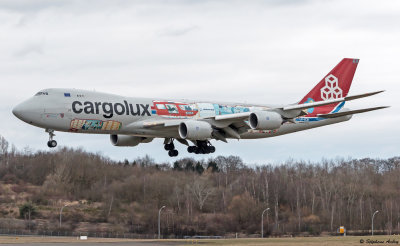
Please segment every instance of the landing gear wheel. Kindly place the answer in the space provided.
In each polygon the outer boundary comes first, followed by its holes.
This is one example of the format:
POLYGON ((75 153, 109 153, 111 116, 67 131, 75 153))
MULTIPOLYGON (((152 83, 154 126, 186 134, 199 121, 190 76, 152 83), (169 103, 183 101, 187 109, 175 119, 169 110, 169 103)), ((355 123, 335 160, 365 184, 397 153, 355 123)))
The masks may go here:
POLYGON ((214 146, 208 146, 208 152, 210 153, 214 153, 216 149, 214 146))
POLYGON ((202 154, 208 154, 213 153, 217 150, 216 149, 214 146, 213 147, 209 141, 201 141, 197 140, 195 144, 197 145, 193 146, 189 146, 187 149, 189 153, 202 154))
POLYGON ((48 147, 53 148, 57 146, 57 142, 55 140, 51 140, 47 142, 48 147))
POLYGON ((173 143, 169 143, 171 144, 165 144, 164 147, 165 150, 170 151, 174 149, 175 147, 173 143))
POLYGON ((188 152, 190 153, 194 153, 197 147, 195 146, 189 146, 187 149, 188 152))
POLYGON ((175 150, 169 150, 168 153, 169 156, 172 157, 178 156, 179 151, 178 153, 178 151, 174 149, 175 150))
POLYGON ((49 142, 48 140, 47 145, 49 148, 53 148, 57 146, 57 142, 54 140, 53 139, 54 135, 55 137, 54 130, 50 129, 46 129, 45 131, 49 134, 49 142))

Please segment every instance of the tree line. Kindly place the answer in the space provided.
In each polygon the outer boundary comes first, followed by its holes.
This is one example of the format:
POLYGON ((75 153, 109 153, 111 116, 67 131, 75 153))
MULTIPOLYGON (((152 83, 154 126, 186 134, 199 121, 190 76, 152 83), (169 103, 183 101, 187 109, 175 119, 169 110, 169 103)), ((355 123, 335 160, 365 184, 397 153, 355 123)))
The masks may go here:
POLYGON ((83 150, 63 147, 50 151, 40 151, 18 150, 0 136, 0 226, 35 229, 74 230, 109 230, 142 234, 157 234, 158 209, 166 205, 161 215, 162 232, 164 236, 179 237, 190 235, 227 235, 237 233, 250 235, 260 234, 261 213, 264 209, 270 208, 264 215, 264 236, 335 233, 339 226, 345 226, 350 233, 357 234, 368 233, 371 227, 371 216, 378 209, 374 222, 376 233, 400 233, 400 157, 385 159, 345 159, 323 160, 315 163, 291 160, 277 164, 268 163, 256 165, 245 163, 239 156, 219 156, 198 161, 191 158, 184 158, 168 163, 157 163, 149 156, 139 157, 133 160, 115 161, 99 154, 90 153, 83 150), (63 214, 63 226, 59 227, 59 209, 67 204, 63 214))

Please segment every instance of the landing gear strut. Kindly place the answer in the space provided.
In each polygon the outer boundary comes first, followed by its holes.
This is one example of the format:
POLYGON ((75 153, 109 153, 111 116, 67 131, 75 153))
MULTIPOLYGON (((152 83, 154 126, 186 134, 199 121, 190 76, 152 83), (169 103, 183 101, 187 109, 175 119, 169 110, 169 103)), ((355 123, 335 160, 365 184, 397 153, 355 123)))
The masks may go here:
POLYGON ((57 142, 54 140, 53 139, 54 135, 55 137, 54 130, 49 129, 45 129, 47 130, 45 131, 49 133, 49 142, 48 140, 47 145, 49 148, 53 148, 57 146, 57 142))
POLYGON ((187 149, 188 152, 190 153, 201 154, 205 154, 214 153, 215 151, 216 150, 214 146, 213 147, 209 141, 196 141, 196 146, 189 146, 187 149))
POLYGON ((176 151, 173 141, 173 139, 166 139, 164 142, 164 148, 167 152, 168 150, 168 154, 170 157, 174 157, 178 156, 179 153, 177 149, 176 151))

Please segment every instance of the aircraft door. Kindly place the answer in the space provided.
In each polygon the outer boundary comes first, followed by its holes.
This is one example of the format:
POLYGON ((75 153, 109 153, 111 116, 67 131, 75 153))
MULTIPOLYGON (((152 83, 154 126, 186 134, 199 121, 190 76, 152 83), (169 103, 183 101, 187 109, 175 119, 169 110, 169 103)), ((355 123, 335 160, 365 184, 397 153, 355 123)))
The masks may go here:
POLYGON ((69 128, 70 121, 72 120, 72 112, 71 105, 67 103, 61 103, 63 104, 55 105, 50 107, 44 108, 44 111, 42 115, 42 119, 44 124, 49 128, 59 129, 62 128, 62 129, 69 128))

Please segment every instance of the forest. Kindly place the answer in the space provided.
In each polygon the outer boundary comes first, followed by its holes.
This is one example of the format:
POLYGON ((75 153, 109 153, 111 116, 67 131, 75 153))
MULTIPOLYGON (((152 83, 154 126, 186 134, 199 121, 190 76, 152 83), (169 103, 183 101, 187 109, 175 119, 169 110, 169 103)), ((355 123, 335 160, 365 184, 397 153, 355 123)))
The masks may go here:
POLYGON ((237 156, 221 156, 196 160, 189 158, 174 159, 169 163, 157 163, 148 155, 129 160, 115 161, 103 155, 72 148, 62 147, 49 151, 19 150, 0 136, 0 229, 39 231, 41 230, 87 232, 114 232, 153 237, 158 233, 158 212, 161 207, 165 206, 161 213, 161 233, 164 238, 178 238, 194 235, 215 235, 228 237, 234 235, 259 237, 261 232, 261 214, 267 207, 263 222, 265 236, 308 236, 326 234, 336 234, 339 226, 345 226, 348 234, 359 235, 371 233, 371 216, 378 210, 374 220, 375 234, 396 234, 400 232, 400 157, 385 159, 362 159, 340 158, 315 162, 290 160, 280 163, 249 164, 237 156), (62 224, 59 218, 62 207, 62 224))

